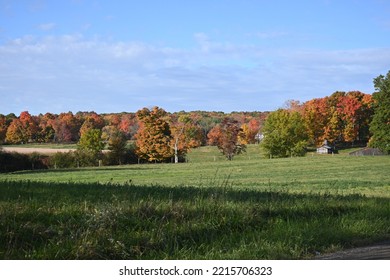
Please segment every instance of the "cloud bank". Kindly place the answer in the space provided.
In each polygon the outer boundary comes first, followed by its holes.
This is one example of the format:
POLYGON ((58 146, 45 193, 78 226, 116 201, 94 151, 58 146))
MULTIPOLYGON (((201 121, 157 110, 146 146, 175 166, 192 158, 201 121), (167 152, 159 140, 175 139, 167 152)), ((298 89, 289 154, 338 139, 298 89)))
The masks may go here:
MULTIPOLYGON (((25 36, 0 45, 0 113, 18 113, 26 109, 33 113, 94 110, 101 113, 107 112, 135 111, 141 108, 156 105, 172 112, 182 110, 253 111, 273 110, 283 105, 286 100, 295 99, 303 101, 332 94, 336 90, 358 90, 368 93, 373 91, 372 81, 377 75, 387 73, 390 60, 390 48, 333 50, 313 49, 292 49, 274 48, 253 44, 235 44, 213 40, 205 33, 198 33, 194 35, 192 47, 182 48, 134 41, 128 42, 113 41, 105 38, 87 38, 81 35, 48 36, 42 37, 25 36)), ((49 23, 40 25, 42 30, 54 28, 56 24, 49 23)), ((269 34, 259 33, 262 38, 285 35, 280 33, 269 34)))

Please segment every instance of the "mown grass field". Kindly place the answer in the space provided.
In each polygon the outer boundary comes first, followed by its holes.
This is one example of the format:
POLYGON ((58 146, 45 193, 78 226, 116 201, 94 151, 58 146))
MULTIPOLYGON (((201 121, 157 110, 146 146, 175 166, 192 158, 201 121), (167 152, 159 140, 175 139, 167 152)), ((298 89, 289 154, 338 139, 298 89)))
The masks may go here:
POLYGON ((303 158, 276 159, 270 160, 260 157, 257 146, 250 146, 247 153, 239 156, 231 162, 225 161, 214 147, 206 147, 195 150, 189 156, 189 162, 184 164, 150 164, 65 170, 27 171, 0 175, 0 258, 5 259, 308 259, 318 254, 390 239, 390 157, 351 157, 344 155, 327 156, 308 155, 303 158))

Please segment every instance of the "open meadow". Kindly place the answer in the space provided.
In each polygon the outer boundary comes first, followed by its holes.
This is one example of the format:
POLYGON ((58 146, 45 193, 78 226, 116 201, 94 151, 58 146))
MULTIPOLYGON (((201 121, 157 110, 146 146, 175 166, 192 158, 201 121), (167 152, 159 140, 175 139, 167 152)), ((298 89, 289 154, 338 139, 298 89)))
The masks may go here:
POLYGON ((226 161, 214 147, 203 147, 195 150, 188 155, 188 163, 176 164, 150 164, 57 170, 24 171, 0 175, 0 258, 5 259, 309 259, 319 254, 390 239, 390 157, 353 157, 345 154, 320 156, 310 153, 304 158, 266 159, 260 156, 258 146, 250 145, 246 153, 237 157, 232 161, 226 161))

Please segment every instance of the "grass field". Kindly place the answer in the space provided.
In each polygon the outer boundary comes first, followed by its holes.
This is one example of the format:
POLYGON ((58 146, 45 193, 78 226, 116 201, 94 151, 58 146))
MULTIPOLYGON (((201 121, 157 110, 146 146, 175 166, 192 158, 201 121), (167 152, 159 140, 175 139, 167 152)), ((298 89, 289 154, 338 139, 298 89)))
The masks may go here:
POLYGON ((260 157, 257 146, 249 146, 247 154, 240 155, 231 162, 225 161, 214 147, 206 147, 192 151, 186 164, 150 164, 65 170, 27 171, 0 175, 0 258, 7 259, 304 259, 312 257, 316 254, 390 239, 390 157, 350 157, 345 155, 325 156, 309 155, 303 158, 274 159, 270 160, 260 157))

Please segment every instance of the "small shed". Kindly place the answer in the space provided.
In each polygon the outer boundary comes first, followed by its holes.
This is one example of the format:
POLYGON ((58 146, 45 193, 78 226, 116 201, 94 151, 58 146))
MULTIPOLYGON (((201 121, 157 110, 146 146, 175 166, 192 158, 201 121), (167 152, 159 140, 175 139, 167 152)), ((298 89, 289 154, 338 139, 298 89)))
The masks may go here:
POLYGON ((325 140, 322 146, 318 147, 317 149, 317 153, 320 154, 332 154, 334 151, 334 149, 328 145, 328 144, 327 140, 325 140))

